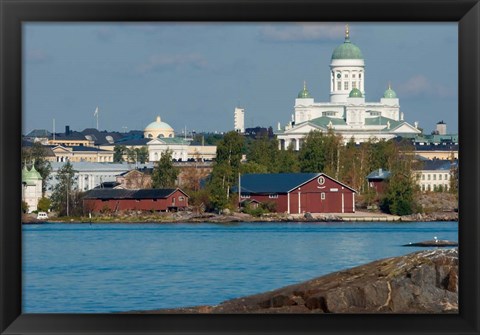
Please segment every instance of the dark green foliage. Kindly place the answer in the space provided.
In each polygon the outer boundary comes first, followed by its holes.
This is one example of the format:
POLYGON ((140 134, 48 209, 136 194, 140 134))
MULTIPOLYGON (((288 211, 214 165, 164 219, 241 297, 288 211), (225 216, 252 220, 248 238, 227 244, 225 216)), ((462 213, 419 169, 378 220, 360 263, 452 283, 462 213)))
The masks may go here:
POLYGON ((22 213, 27 213, 29 209, 29 207, 27 203, 28 202, 22 201, 21 207, 22 213))
POLYGON ((126 153, 126 147, 123 145, 116 145, 114 148, 114 153, 113 160, 115 163, 119 163, 124 162, 124 158, 123 157, 126 153))
POLYGON ((244 142, 243 136, 236 132, 232 131, 225 134, 223 139, 218 144, 216 161, 213 167, 213 170, 207 185, 207 189, 210 194, 210 205, 212 209, 219 211, 230 205, 231 198, 230 195, 230 188, 237 183, 239 173, 244 142))
POLYGON ((76 182, 75 171, 72 166, 68 161, 57 173, 56 179, 57 183, 53 188, 51 197, 50 197, 52 208, 57 212, 59 216, 67 216, 72 215, 72 209, 74 209, 78 201, 78 193, 76 190, 76 182))
POLYGON ((172 153, 169 149, 163 154, 153 170, 152 175, 152 188, 171 188, 175 187, 176 180, 179 173, 178 169, 173 166, 172 157, 172 153))
POLYGON ((41 197, 43 198, 40 198, 37 205, 38 211, 48 212, 48 211, 51 207, 51 200, 45 197, 41 197))
POLYGON ((127 161, 131 163, 139 163, 144 164, 147 160, 148 162, 148 150, 145 146, 140 148, 127 148, 125 149, 125 153, 127 156, 127 161))

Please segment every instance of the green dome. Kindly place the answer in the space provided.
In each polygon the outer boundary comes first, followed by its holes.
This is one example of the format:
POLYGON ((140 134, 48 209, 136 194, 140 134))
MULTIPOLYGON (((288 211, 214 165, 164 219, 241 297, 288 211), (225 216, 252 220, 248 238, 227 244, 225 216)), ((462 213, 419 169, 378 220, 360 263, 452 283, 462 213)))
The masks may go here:
POLYGON ((352 43, 350 41, 347 37, 344 43, 336 47, 333 52, 332 55, 331 59, 363 59, 363 56, 361 51, 359 47, 352 43))
POLYGON ((157 117, 156 121, 151 123, 145 127, 145 131, 151 130, 155 131, 156 130, 173 130, 173 128, 168 124, 164 122, 162 122, 160 116, 157 116, 157 117))
POLYGON ((306 82, 304 82, 304 86, 303 90, 300 91, 297 97, 298 98, 311 98, 311 96, 309 92, 306 87, 306 82))
POLYGON ((397 98, 397 96, 394 90, 391 89, 390 84, 388 88, 386 91, 385 90, 383 97, 386 98, 397 98))
POLYGON ((362 94, 360 90, 356 88, 355 88, 351 90, 349 96, 351 98, 362 98, 362 94))

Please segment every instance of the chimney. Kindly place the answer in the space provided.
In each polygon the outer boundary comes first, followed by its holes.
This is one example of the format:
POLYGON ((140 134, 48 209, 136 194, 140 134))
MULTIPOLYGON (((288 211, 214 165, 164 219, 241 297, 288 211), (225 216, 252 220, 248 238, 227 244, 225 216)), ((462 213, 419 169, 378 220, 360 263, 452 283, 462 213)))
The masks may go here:
POLYGON ((67 137, 70 133, 70 128, 67 124, 67 126, 65 126, 65 134, 67 137))

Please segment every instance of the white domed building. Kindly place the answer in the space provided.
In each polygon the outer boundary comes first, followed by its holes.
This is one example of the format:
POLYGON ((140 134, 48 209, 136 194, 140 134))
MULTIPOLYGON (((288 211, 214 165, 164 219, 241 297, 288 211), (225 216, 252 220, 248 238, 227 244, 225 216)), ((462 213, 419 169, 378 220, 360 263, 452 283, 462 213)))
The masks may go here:
POLYGON ((190 142, 184 139, 175 137, 174 130, 169 124, 162 121, 159 115, 156 120, 145 127, 144 132, 144 137, 147 139, 151 139, 147 144, 149 155, 149 161, 154 162, 159 161, 161 157, 167 150, 171 151, 172 159, 176 161, 187 161, 188 157, 188 149, 190 142))
POLYGON ((345 39, 343 43, 335 48, 331 56, 330 69, 330 102, 315 102, 307 88, 306 82, 295 100, 294 112, 291 122, 283 129, 279 128, 275 133, 279 141, 280 149, 286 149, 292 144, 295 150, 299 150, 306 135, 313 130, 328 132, 330 128, 337 134, 342 135, 345 144, 353 138, 356 143, 365 142, 372 138, 388 140, 397 136, 420 134, 422 132, 418 128, 404 121, 404 116, 400 109, 399 99, 389 84, 379 102, 365 102, 365 63, 361 49, 350 41, 349 30, 347 24, 345 34, 345 39))
POLYGON ((144 137, 153 139, 154 138, 173 138, 174 136, 174 130, 168 123, 162 122, 160 116, 157 116, 156 121, 153 122, 147 125, 144 130, 144 137))

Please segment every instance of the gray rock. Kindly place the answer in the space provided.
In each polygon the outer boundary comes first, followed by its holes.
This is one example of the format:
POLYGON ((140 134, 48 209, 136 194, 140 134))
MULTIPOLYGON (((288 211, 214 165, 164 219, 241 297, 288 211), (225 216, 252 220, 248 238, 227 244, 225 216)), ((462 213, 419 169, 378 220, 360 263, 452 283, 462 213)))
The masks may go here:
POLYGON ((337 272, 301 283, 289 286, 265 293, 250 296, 226 301, 217 306, 207 306, 153 311, 153 313, 316 313, 458 313, 458 249, 436 249, 418 252, 403 256, 385 259, 343 271, 337 272))

